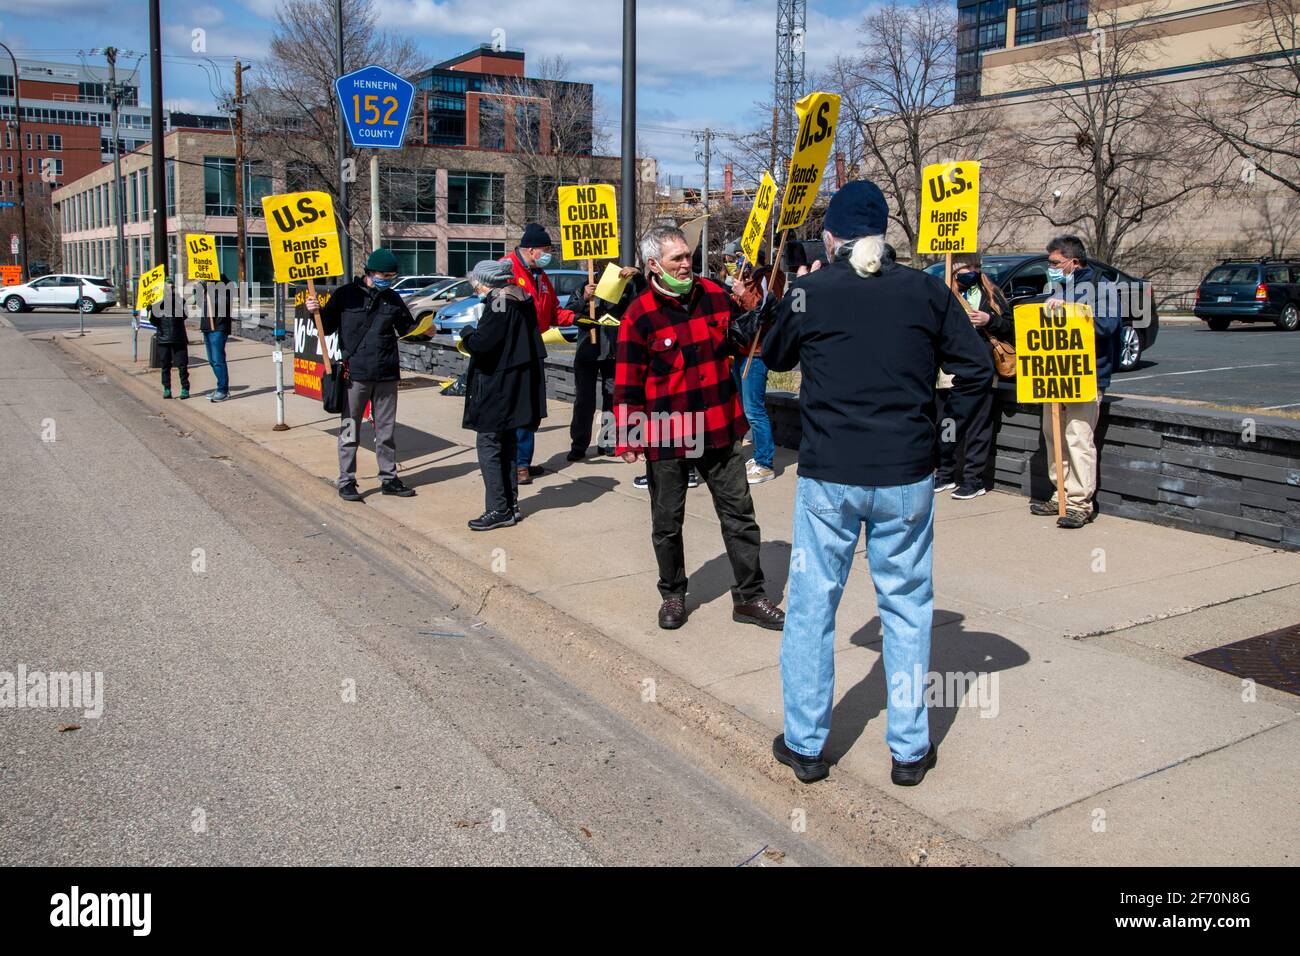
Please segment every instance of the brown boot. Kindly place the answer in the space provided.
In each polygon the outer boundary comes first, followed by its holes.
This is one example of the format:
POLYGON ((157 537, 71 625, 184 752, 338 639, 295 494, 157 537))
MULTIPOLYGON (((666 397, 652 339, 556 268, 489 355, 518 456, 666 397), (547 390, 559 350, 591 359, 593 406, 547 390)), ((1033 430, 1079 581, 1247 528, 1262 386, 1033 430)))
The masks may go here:
POLYGON ((785 614, 764 595, 747 604, 734 604, 733 609, 733 620, 738 622, 755 624, 766 629, 779 630, 783 629, 785 614))
POLYGON ((517 485, 527 485, 532 483, 532 478, 529 467, 516 467, 517 485))
POLYGON ((658 613, 658 626, 662 629, 670 630, 680 628, 686 621, 685 596, 674 595, 665 598, 658 613))

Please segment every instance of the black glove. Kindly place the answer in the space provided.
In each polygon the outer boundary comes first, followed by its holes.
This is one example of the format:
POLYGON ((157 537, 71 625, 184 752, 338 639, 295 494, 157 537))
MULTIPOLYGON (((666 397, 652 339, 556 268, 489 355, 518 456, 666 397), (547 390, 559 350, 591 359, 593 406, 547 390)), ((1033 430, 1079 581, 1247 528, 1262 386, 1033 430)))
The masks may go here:
POLYGON ((761 335, 774 316, 775 302, 773 296, 767 296, 759 306, 732 319, 728 331, 728 338, 735 354, 747 355, 752 347, 755 338, 761 335))

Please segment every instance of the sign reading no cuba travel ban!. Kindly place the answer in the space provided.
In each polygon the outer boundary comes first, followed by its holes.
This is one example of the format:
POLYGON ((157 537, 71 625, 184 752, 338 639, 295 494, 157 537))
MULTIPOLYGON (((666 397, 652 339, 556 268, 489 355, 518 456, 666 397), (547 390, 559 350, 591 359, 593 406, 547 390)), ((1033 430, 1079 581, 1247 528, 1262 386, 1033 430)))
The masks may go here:
POLYGON ((979 188, 979 161, 963 161, 959 162, 931 164, 925 167, 922 178, 920 228, 918 234, 918 253, 926 255, 975 252, 977 247, 979 188))
POLYGON ((1097 397, 1094 324, 1090 307, 1081 303, 1066 303, 1050 309, 1041 303, 1029 303, 1014 307, 1017 372, 1017 403, 1090 402, 1097 397))
POLYGON ((300 192, 263 197, 262 201, 276 282, 286 283, 318 279, 343 274, 341 247, 331 197, 323 192, 300 192))
POLYGON ((607 184, 594 184, 558 187, 558 196, 562 254, 565 259, 616 259, 619 255, 619 242, 617 222, 617 205, 615 187, 607 184))

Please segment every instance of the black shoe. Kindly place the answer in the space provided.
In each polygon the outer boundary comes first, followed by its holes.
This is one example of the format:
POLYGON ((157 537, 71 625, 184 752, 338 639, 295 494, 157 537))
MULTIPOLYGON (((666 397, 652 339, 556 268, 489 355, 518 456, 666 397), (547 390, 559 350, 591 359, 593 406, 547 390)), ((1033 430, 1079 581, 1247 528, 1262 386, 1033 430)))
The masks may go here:
POLYGON ((538 477, 545 474, 545 468, 541 466, 531 465, 526 468, 530 477, 538 477))
POLYGON ((671 630, 679 628, 686 622, 685 597, 673 595, 664 600, 658 613, 658 626, 662 629, 671 630))
POLYGON ((793 751, 785 744, 783 734, 774 738, 772 748, 774 757, 781 763, 791 768, 801 782, 808 784, 827 777, 829 773, 829 767, 820 754, 812 758, 793 751))
POLYGON ((586 457, 586 449, 572 448, 566 456, 566 460, 570 462, 574 462, 582 460, 586 457))
POLYGON ((752 602, 733 605, 733 620, 742 623, 750 623, 770 630, 783 630, 785 614, 764 595, 752 602))
POLYGON ((355 502, 364 501, 363 496, 359 493, 357 485, 355 481, 350 481, 338 488, 339 495, 343 500, 355 502))
POLYGON ((903 786, 915 786, 922 782, 928 770, 936 766, 937 760, 937 745, 931 740, 929 751, 924 757, 912 762, 901 762, 892 757, 891 781, 896 785, 903 786))
POLYGON ((615 457, 615 449, 612 447, 598 446, 597 453, 599 456, 610 457, 615 457))
POLYGON ((986 489, 981 485, 970 485, 964 484, 951 493, 952 500, 969 500, 986 494, 986 489))
POLYGON ((416 492, 404 485, 400 478, 394 478, 383 481, 381 485, 382 494, 404 497, 412 497, 416 495, 416 492))
POLYGON ((484 531, 513 526, 517 523, 513 512, 499 511, 488 511, 479 517, 468 521, 467 524, 470 529, 476 531, 484 531))
POLYGON ((689 488, 696 488, 700 483, 700 477, 697 471, 693 467, 689 474, 687 484, 689 488))
POLYGON ((648 487, 648 477, 644 474, 636 477, 633 482, 634 487, 640 490, 646 490, 648 487))
POLYGON ((518 505, 514 505, 512 509, 512 514, 516 523, 523 521, 523 516, 521 510, 518 505))

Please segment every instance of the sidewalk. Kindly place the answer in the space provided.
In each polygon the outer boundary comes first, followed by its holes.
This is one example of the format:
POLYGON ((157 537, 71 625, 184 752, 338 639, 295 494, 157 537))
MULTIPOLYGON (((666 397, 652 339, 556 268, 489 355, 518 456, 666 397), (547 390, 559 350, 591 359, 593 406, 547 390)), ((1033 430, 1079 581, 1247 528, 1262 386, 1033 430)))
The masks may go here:
MULTIPOLYGON (((1025 499, 993 493, 966 503, 939 496, 936 518, 936 613, 931 670, 947 673, 985 672, 992 699, 970 691, 962 705, 931 708, 932 736, 942 744, 940 765, 918 789, 894 788, 889 784, 879 620, 862 546, 839 612, 836 709, 828 753, 847 772, 1016 863, 1085 864, 1291 864, 1300 833, 1295 781, 1300 759, 1300 698, 1264 687, 1245 703, 1240 680, 1180 659, 1185 655, 1300 621, 1300 555, 1104 516, 1082 531, 1066 532, 1027 513, 1025 499)), ((524 523, 512 529, 477 535, 464 526, 484 505, 471 434, 460 429, 463 400, 441 396, 428 379, 411 378, 400 394, 397 437, 403 479, 419 493, 407 501, 369 494, 365 505, 545 600, 770 728, 781 729, 779 635, 730 620, 730 574, 706 488, 689 496, 685 548, 691 574, 690 621, 671 634, 654 626, 658 602, 646 495, 631 485, 640 468, 605 459, 566 464, 570 406, 554 402, 538 436, 536 461, 549 472, 521 491, 524 523)), ((336 477, 336 420, 311 399, 286 395, 287 432, 274 432, 274 369, 266 345, 236 339, 229 344, 232 398, 215 406, 204 397, 213 383, 199 344, 191 345, 193 399, 186 403, 329 483, 336 477)), ((776 598, 786 581, 795 469, 794 453, 778 448, 778 480, 754 487, 770 593, 776 598)), ((125 329, 90 333, 74 346, 157 385, 157 371, 130 362, 130 332, 125 329)), ((378 491, 368 426, 357 466, 362 492, 378 491)))

